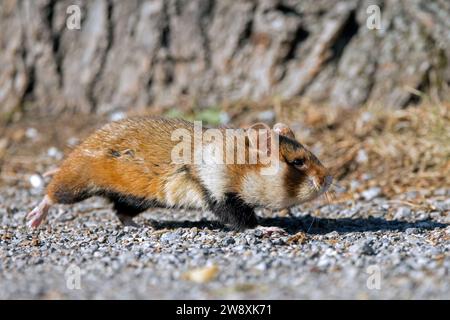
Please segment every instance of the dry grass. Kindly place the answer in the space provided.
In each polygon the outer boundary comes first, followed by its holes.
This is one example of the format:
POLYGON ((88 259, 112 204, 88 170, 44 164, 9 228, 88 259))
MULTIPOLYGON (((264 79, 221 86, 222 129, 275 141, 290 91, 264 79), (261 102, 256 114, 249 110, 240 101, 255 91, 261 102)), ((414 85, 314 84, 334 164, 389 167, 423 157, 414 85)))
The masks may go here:
POLYGON ((429 102, 402 110, 390 110, 374 105, 369 105, 357 110, 346 111, 311 105, 307 102, 290 101, 277 103, 277 121, 287 122, 296 129, 299 139, 316 149, 324 161, 333 171, 336 178, 345 184, 352 180, 361 182, 360 189, 379 185, 386 195, 398 194, 408 190, 421 189, 434 189, 442 187, 450 187, 450 104, 429 102))

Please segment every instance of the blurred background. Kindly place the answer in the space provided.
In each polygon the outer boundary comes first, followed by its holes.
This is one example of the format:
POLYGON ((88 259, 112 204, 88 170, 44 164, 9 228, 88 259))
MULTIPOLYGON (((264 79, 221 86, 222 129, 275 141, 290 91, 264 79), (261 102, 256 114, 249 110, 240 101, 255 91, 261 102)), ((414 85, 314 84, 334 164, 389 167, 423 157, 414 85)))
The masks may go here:
POLYGON ((386 191, 397 190, 406 183, 423 186, 448 183, 449 166, 450 3, 444 0, 372 1, 365 0, 319 1, 268 0, 264 1, 167 0, 129 1, 102 0, 86 1, 42 0, 32 1, 2 0, 0 8, 0 120, 1 126, 0 155, 2 179, 15 179, 16 171, 23 171, 24 160, 52 147, 62 151, 103 123, 130 115, 153 114, 203 120, 210 124, 246 125, 257 120, 271 124, 281 120, 292 126, 301 140, 311 147, 342 178, 357 171, 373 171, 386 191))

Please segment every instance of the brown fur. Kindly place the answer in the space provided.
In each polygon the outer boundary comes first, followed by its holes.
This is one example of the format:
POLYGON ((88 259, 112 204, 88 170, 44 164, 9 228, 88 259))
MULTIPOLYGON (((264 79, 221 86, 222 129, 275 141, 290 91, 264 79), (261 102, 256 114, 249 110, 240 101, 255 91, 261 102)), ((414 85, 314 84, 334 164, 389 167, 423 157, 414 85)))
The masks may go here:
MULTIPOLYGON (((165 206, 198 207, 215 211, 223 222, 235 225, 239 228, 252 226, 256 222, 252 208, 256 206, 279 207, 288 206, 308 200, 321 192, 320 188, 325 184, 327 172, 316 157, 295 140, 290 128, 282 127, 283 132, 287 132, 286 136, 281 136, 279 158, 282 163, 282 171, 273 177, 263 177, 259 174, 263 164, 229 164, 208 167, 194 164, 171 164, 171 153, 178 141, 171 141, 172 132, 176 129, 183 128, 193 134, 193 123, 182 120, 156 118, 136 118, 114 122, 103 127, 88 138, 69 155, 55 174, 47 188, 47 203, 74 203, 96 195, 108 197, 115 203, 115 207, 120 215, 128 211, 134 215, 155 204, 165 206), (291 164, 297 158, 305 159, 305 164, 301 169, 291 164)), ((246 137, 246 151, 245 158, 248 163, 250 143, 246 137)), ((264 144, 271 135, 257 137, 264 144)), ((223 151, 229 146, 225 142, 223 151)))
POLYGON ((130 119, 120 122, 112 123, 107 125, 95 133, 75 149, 64 162, 52 180, 47 189, 49 197, 56 202, 55 193, 62 188, 70 189, 75 193, 85 190, 106 189, 115 191, 119 193, 163 200, 162 183, 178 168, 170 164, 170 153, 175 143, 170 140, 170 135, 173 129, 180 126, 189 128, 189 123, 179 120, 163 120, 157 119, 149 121, 145 119, 130 119), (152 143, 157 136, 159 143, 152 143))

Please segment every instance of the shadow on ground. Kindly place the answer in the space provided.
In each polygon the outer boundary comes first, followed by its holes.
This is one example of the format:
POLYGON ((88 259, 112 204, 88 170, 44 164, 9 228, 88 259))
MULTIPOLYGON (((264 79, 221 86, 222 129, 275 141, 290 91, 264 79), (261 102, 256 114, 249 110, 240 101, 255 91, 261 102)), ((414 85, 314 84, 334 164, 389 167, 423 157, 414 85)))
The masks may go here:
MULTIPOLYGON (((309 234, 325 234, 334 231, 341 233, 376 231, 404 231, 409 228, 415 228, 425 230, 430 230, 436 228, 444 228, 449 225, 427 219, 411 222, 395 220, 387 220, 380 218, 348 218, 330 219, 307 216, 305 217, 287 217, 259 218, 259 224, 266 227, 275 226, 282 228, 290 234, 295 234, 299 232, 305 232, 309 234)), ((211 229, 222 229, 229 231, 230 229, 213 220, 203 219, 199 221, 166 221, 148 220, 145 222, 157 229, 162 229, 189 228, 196 227, 200 229, 204 228, 211 229)))

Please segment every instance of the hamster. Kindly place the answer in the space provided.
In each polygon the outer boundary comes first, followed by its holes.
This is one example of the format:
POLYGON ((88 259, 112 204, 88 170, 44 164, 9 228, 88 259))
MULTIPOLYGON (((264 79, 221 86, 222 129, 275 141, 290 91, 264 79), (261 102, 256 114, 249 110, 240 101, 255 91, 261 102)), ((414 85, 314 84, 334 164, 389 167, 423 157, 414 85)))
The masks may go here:
MULTIPOLYGON (((173 161, 175 150, 180 147, 181 139, 174 139, 174 132, 194 134, 196 129, 194 123, 183 120, 145 117, 141 118, 130 118, 107 124, 90 136, 70 153, 53 176, 47 188, 45 198, 27 215, 28 227, 37 228, 45 218, 51 206, 55 204, 73 204, 94 196, 101 196, 110 200, 119 219, 124 225, 135 225, 132 218, 149 208, 156 207, 211 210, 220 222, 236 230, 255 228, 258 224, 254 209, 260 207, 275 209, 287 208, 314 199, 327 191, 332 182, 332 177, 316 156, 297 141, 291 129, 283 124, 277 124, 262 134, 255 130, 236 129, 239 137, 244 136, 243 150, 245 161, 217 162, 205 161, 216 156, 218 150, 237 152, 238 147, 229 141, 214 150, 218 142, 204 137, 210 129, 200 126, 200 137, 187 143, 192 152, 190 160, 185 163, 173 161), (277 163, 275 172, 263 174, 274 163, 250 162, 250 152, 254 149, 261 155, 262 145, 268 146, 267 151, 277 163), (198 155, 198 149, 202 150, 200 161, 192 161, 193 155, 198 155), (270 142, 277 140, 277 148, 272 148, 270 142)), ((214 132, 227 134, 230 129, 219 128, 214 132)))

